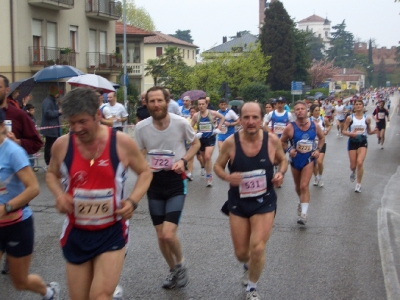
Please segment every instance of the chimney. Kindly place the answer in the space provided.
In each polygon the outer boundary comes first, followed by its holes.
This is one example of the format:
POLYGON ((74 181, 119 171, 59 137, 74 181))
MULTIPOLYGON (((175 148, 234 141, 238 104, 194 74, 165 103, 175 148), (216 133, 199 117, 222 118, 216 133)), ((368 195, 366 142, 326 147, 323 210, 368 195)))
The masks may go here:
POLYGON ((226 43, 227 41, 227 37, 225 36, 223 36, 223 43, 226 43))
POLYGON ((237 38, 240 38, 241 37, 241 33, 239 32, 237 32, 237 38))

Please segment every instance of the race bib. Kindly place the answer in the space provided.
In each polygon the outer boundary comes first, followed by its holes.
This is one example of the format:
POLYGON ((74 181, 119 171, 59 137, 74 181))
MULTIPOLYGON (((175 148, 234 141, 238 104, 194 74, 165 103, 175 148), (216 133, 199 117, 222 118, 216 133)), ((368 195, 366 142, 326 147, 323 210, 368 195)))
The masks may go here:
POLYGON ((173 151, 167 150, 159 150, 155 149, 157 150, 152 150, 148 152, 149 164, 151 169, 154 170, 171 170, 174 162, 175 155, 173 151))
POLYGON ((354 125, 356 126, 352 126, 353 131, 358 134, 363 134, 365 131, 365 126, 363 125, 354 125))
POLYGON ((22 219, 23 212, 22 209, 19 209, 15 211, 7 214, 1 218, 0 219, 0 227, 2 227, 14 224, 21 221, 22 219))
POLYGON ((385 113, 383 112, 378 112, 378 119, 385 119, 385 113))
POLYGON ((199 131, 202 132, 211 132, 212 130, 212 124, 210 123, 203 123, 205 124, 200 123, 199 126, 199 131))
POLYGON ((239 187, 239 192, 240 198, 244 198, 255 197, 265 194, 267 190, 266 173, 264 169, 257 170, 246 172, 241 172, 242 181, 239 187))
POLYGON ((114 198, 114 189, 111 188, 107 189, 94 189, 92 190, 76 188, 74 191, 73 199, 74 203, 74 214, 77 224, 84 225, 99 225, 107 222, 113 218, 114 212, 114 206, 113 202, 114 198))
POLYGON ((221 130, 221 134, 226 134, 228 129, 226 125, 224 124, 223 124, 220 129, 221 130))
POLYGON ((278 134, 282 134, 285 128, 286 128, 286 124, 284 123, 274 123, 273 127, 274 129, 273 128, 274 133, 278 134))
POLYGON ((307 140, 301 140, 297 142, 296 146, 296 150, 300 153, 308 153, 312 151, 313 149, 313 141, 307 140))

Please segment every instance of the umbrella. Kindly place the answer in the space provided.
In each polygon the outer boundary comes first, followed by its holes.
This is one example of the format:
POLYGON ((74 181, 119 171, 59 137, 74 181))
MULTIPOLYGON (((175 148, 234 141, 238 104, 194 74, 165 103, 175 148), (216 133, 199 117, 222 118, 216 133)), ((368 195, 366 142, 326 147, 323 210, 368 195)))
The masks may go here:
POLYGON ((229 100, 229 105, 232 106, 240 106, 245 102, 242 100, 231 100, 230 102, 229 100))
POLYGON ((33 77, 36 83, 37 82, 53 80, 59 80, 57 79, 72 77, 85 74, 83 72, 71 66, 67 65, 54 65, 45 68, 37 72, 33 77))
POLYGON ((15 99, 13 100, 17 100, 20 104, 22 101, 22 99, 29 95, 32 90, 34 87, 34 80, 31 76, 31 78, 27 78, 14 82, 10 84, 10 91, 7 96, 7 97, 11 95, 18 87, 19 91, 19 96, 15 99))
POLYGON ((102 89, 102 90, 107 93, 116 91, 115 90, 115 89, 110 81, 103 77, 95 74, 84 74, 86 75, 81 75, 70 78, 67 82, 71 85, 74 86, 81 86, 85 87, 85 86, 102 89))
POLYGON ((191 90, 183 93, 180 98, 182 99, 186 96, 189 96, 192 101, 193 101, 197 100, 201 98, 205 98, 207 93, 201 90, 191 90))

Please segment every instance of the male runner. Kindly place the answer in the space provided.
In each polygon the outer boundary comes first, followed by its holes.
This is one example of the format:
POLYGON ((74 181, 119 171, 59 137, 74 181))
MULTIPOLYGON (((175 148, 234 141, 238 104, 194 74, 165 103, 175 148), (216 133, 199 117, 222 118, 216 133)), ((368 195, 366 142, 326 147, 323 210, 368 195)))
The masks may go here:
POLYGON ((343 132, 343 125, 345 120, 345 116, 344 111, 345 111, 345 107, 343 104, 341 99, 338 99, 337 101, 337 105, 335 106, 336 118, 337 132, 337 136, 342 137, 343 137, 342 130, 343 132))
POLYGON ((273 132, 278 135, 279 139, 280 138, 283 132, 283 131, 289 123, 293 120, 292 115, 289 111, 288 113, 285 109, 284 110, 286 102, 284 98, 280 97, 276 99, 275 110, 272 111, 264 116, 263 125, 265 131, 269 132, 271 130, 268 126, 269 122, 271 122, 272 133, 273 132))
POLYGON ((123 131, 122 126, 125 121, 127 121, 128 115, 128 114, 125 108, 122 104, 117 102, 116 92, 112 92, 108 93, 108 106, 113 117, 113 128, 119 131, 123 131))
POLYGON ((220 150, 223 142, 231 135, 234 134, 235 130, 235 126, 239 123, 239 118, 237 114, 231 109, 227 108, 229 102, 225 99, 221 99, 219 102, 219 108, 221 108, 217 111, 225 117, 225 121, 222 125, 220 130, 222 131, 219 135, 218 133, 218 149, 220 150))
POLYGON ((212 160, 211 160, 216 140, 215 133, 218 133, 222 125, 225 121, 225 117, 220 113, 214 110, 207 109, 206 99, 202 98, 198 100, 198 104, 199 112, 193 116, 192 121, 192 128, 197 124, 198 133, 201 133, 200 144, 201 142, 200 153, 202 157, 206 172, 206 186, 211 188, 212 184, 212 160), (218 125, 214 129, 214 120, 219 119, 218 125))
POLYGON ((333 114, 334 112, 334 108, 331 103, 330 103, 328 99, 326 99, 324 104, 322 106, 325 112, 325 117, 328 118, 329 122, 332 123, 333 114))
POLYGON ((263 118, 261 106, 254 102, 243 104, 240 113, 240 123, 243 129, 231 136, 224 142, 214 167, 215 173, 222 179, 229 182, 230 186, 228 194, 228 200, 225 205, 229 215, 231 234, 236 257, 241 262, 245 263, 248 269, 247 292, 246 299, 256 300, 261 298, 257 292, 257 284, 265 264, 265 247, 271 233, 276 210, 277 197, 273 186, 281 186, 288 164, 279 140, 275 134, 264 132, 261 127, 263 118), (280 165, 279 171, 273 175, 273 165, 280 165), (225 173, 225 168, 227 164, 231 174, 225 173))
POLYGON ((189 96, 185 96, 183 99, 183 106, 180 106, 180 108, 181 116, 185 118, 189 118, 190 117, 191 99, 189 96))
POLYGON ((157 233, 159 248, 170 269, 169 273, 162 285, 163 288, 171 289, 176 286, 183 287, 187 285, 189 281, 187 269, 184 260, 179 239, 176 234, 183 209, 187 189, 186 170, 188 161, 193 158, 199 148, 200 144, 190 123, 184 118, 168 112, 169 94, 165 88, 156 86, 147 90, 146 101, 151 117, 138 123, 135 129, 135 137, 140 149, 147 152, 147 157, 153 173, 153 179, 147 193, 150 215, 157 233), (192 145, 186 152, 185 141, 192 145))
POLYGON ((310 200, 309 183, 313 172, 314 160, 318 158, 321 150, 325 142, 325 137, 320 127, 307 116, 307 106, 305 102, 301 101, 297 101, 294 106, 294 110, 296 117, 296 121, 289 124, 285 129, 281 138, 282 146, 285 152, 289 152, 291 168, 295 185, 296 193, 298 194, 300 202, 297 211, 299 216, 297 223, 305 226, 307 222, 307 213, 310 200), (318 136, 318 144, 316 149, 314 149, 315 139, 318 136), (290 140, 292 146, 288 148, 288 140, 290 140))
POLYGON ((122 269, 128 237, 128 222, 141 199, 149 187, 152 177, 150 169, 133 140, 127 135, 100 124, 101 115, 98 103, 98 98, 95 92, 86 88, 77 88, 68 93, 63 100, 62 109, 70 127, 70 133, 58 138, 52 148, 52 156, 46 177, 48 187, 56 199, 56 207, 60 213, 67 214, 60 242, 65 259, 70 299, 75 300, 100 299, 111 299, 117 285, 122 269), (124 183, 127 177, 128 167, 132 169, 138 176, 133 190, 128 197, 124 198, 124 183))
POLYGON ((386 118, 387 118, 387 122, 390 122, 389 114, 388 110, 384 108, 385 103, 384 100, 379 100, 379 104, 378 105, 375 109, 373 113, 374 118, 376 122, 377 132, 378 144, 381 144, 381 149, 385 148, 383 146, 385 139, 386 122, 386 118))

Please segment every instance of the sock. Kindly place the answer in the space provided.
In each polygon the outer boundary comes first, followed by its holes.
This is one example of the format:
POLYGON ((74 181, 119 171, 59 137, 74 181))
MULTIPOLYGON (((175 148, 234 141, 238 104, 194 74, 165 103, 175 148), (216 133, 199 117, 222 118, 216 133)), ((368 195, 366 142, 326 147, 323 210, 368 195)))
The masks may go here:
POLYGON ((47 291, 45 295, 44 294, 44 299, 51 299, 51 297, 52 297, 54 293, 52 289, 49 287, 47 287, 47 291))
POLYGON ((184 266, 184 259, 182 259, 182 261, 176 264, 174 269, 176 269, 180 268, 184 266))
POLYGON ((307 214, 309 203, 301 203, 301 207, 302 211, 303 214, 307 214))
POLYGON ((208 174, 207 173, 206 178, 212 178, 212 174, 208 174))
POLYGON ((249 279, 248 284, 246 290, 246 292, 248 292, 252 290, 252 289, 255 290, 256 290, 257 286, 257 283, 251 282, 249 279))

